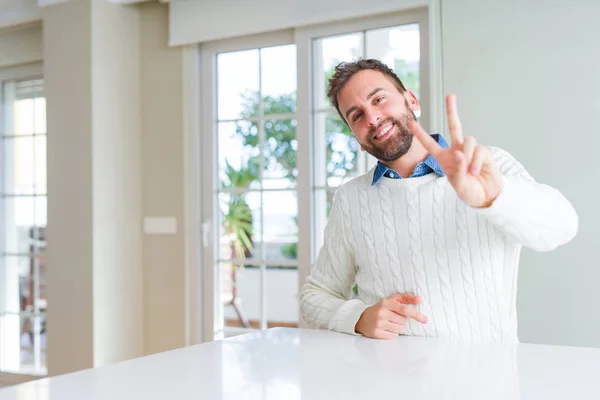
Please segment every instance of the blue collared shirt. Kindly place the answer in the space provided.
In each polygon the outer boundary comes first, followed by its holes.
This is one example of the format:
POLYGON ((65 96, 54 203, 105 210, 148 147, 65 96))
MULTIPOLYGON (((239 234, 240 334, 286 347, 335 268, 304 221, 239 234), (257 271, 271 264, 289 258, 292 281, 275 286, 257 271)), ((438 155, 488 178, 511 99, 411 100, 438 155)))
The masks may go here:
MULTIPOLYGON (((413 171, 413 172, 408 178, 420 177, 428 174, 434 172, 441 176, 445 175, 441 167, 435 158, 430 154, 426 159, 418 164, 413 171)), ((403 179, 403 177, 397 172, 378 161, 374 174, 372 184, 373 185, 377 184, 384 176, 388 178, 397 179, 403 179)), ((442 148, 447 148, 448 144, 440 134, 433 134, 432 136, 442 148)))

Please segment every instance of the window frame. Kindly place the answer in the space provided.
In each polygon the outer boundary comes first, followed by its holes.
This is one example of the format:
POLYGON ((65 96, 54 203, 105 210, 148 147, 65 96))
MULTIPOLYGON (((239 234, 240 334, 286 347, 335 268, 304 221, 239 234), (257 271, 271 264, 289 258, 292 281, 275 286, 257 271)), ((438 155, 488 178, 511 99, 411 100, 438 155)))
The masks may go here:
MULTIPOLYGON (((298 202, 298 242, 297 246, 298 294, 302 287, 318 252, 315 246, 314 222, 313 147, 312 106, 313 40, 325 37, 410 24, 419 24, 420 38, 420 64, 421 96, 419 100, 423 106, 420 120, 425 129, 439 126, 439 102, 429 100, 441 91, 441 59, 435 34, 430 37, 429 10, 425 6, 388 14, 313 25, 273 32, 200 44, 196 49, 199 55, 198 64, 198 94, 196 113, 199 118, 198 127, 195 132, 199 136, 198 169, 189 172, 198 178, 194 181, 200 186, 198 228, 200 232, 198 258, 198 279, 200 288, 195 292, 201 300, 195 303, 193 297, 187 301, 192 315, 198 315, 201 342, 214 340, 214 329, 216 318, 214 305, 216 278, 214 268, 216 244, 214 240, 216 207, 215 196, 217 181, 215 163, 217 159, 215 134, 216 130, 217 112, 216 92, 217 88, 216 59, 218 53, 237 51, 292 44, 296 44, 297 66, 296 140, 298 144, 296 164, 298 171, 296 186, 298 202), (437 75, 433 81, 430 67, 437 75), (207 187, 206 182, 213 182, 207 187)), ((300 318, 299 327, 306 327, 300 318)))
MULTIPOLYGON (((2 89, 5 82, 12 81, 22 81, 40 79, 44 79, 43 68, 43 63, 33 63, 31 64, 0 68, 0 126, 4 126, 5 117, 4 114, 5 109, 4 104, 4 93, 2 89)), ((11 381, 22 381, 22 378, 15 378, 15 376, 24 377, 38 377, 47 375, 47 368, 42 368, 38 366, 40 370, 23 372, 20 368, 18 371, 0 369, 0 376, 9 376, 11 381)), ((0 222, 0 255, 4 254, 4 246, 6 233, 4 224, 0 222)), ((4 171, 4 137, 0 142, 0 170, 4 171)), ((5 179, 4 172, 0 175, 0 191, 4 193, 5 179)), ((5 284, 2 278, 2 274, 0 272, 0 292, 6 291, 5 284)), ((4 200, 0 196, 0 213, 4 214, 4 200)), ((27 312, 19 311, 19 316, 30 314, 27 312)), ((33 357, 37 359, 36 364, 40 362, 39 357, 33 357)), ((44 195, 47 199, 48 194, 44 195)), ((35 276, 30 279, 36 279, 35 276)), ((47 319, 47 313, 44 314, 47 319)), ((2 341, 0 341, 0 346, 2 345, 2 341)), ((19 352, 21 348, 19 343, 19 352)), ((34 346, 34 352, 37 352, 34 346)), ((1 135, 5 134, 2 131, 1 135)), ((0 354, 2 350, 0 347, 0 354)))
MULTIPOLYGON (((216 135, 218 122, 217 107, 217 55, 223 53, 294 44, 292 29, 276 32, 249 36, 241 38, 227 39, 215 42, 206 43, 199 45, 201 70, 200 86, 201 90, 201 120, 200 124, 201 170, 200 182, 203 190, 200 215, 202 234, 201 276, 204 283, 202 287, 202 341, 210 341, 215 339, 214 327, 222 321, 222 316, 216 313, 217 294, 215 288, 219 277, 215 273, 214 265, 217 259, 215 256, 218 252, 218 243, 214 240, 218 222, 213 220, 219 206, 215 200, 215 194, 218 189, 218 170, 215 166, 218 160, 216 135)), ((266 296, 266 288, 263 284, 261 296, 266 296)), ((265 305, 261 305, 264 311, 265 305)), ((227 329, 233 331, 236 329, 227 329)))

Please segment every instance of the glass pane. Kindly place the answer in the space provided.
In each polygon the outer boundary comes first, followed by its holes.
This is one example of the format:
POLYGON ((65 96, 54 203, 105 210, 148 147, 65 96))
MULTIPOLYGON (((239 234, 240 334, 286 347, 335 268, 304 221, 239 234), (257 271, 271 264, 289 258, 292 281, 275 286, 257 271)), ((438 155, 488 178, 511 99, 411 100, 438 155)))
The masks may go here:
POLYGON ((363 36, 362 32, 359 32, 350 34, 319 39, 313 42, 315 69, 314 79, 315 107, 321 109, 329 107, 330 103, 327 97, 329 78, 333 75, 335 66, 341 62, 354 60, 363 56, 363 36))
POLYGON ((47 346, 46 333, 46 316, 42 314, 41 316, 22 316, 21 350, 21 372, 29 371, 33 373, 44 371, 46 367, 46 350, 47 346), (38 361, 38 364, 36 365, 36 357, 38 361), (38 352, 37 358, 35 353, 38 352))
POLYGON ((407 89, 412 90, 420 100, 420 83, 419 74, 420 52, 420 45, 419 24, 412 24, 395 27, 367 31, 366 36, 366 41, 367 57, 379 59, 394 70, 407 89))
POLYGON ((264 227, 264 236, 265 260, 297 260, 297 248, 298 234, 297 217, 298 209, 297 192, 293 191, 276 191, 272 192, 263 192, 263 199, 264 227))
POLYGON ((45 135, 44 135, 34 137, 34 162, 35 160, 34 169, 34 184, 35 182, 34 190, 35 194, 47 194, 47 154, 46 145, 47 139, 45 135))
MULTIPOLYGON (((47 224, 47 196, 38 196, 34 198, 34 225, 36 229, 31 233, 32 238, 45 240, 44 237, 45 233, 43 231, 47 224)), ((46 245, 44 244, 38 244, 41 245, 46 245)))
POLYGON ((30 312, 45 311, 47 305, 46 294, 45 267, 45 255, 41 255, 33 257, 8 255, 1 258, 0 266, 2 267, 1 276, 4 290, 0 295, 0 304, 2 308, 0 312, 5 312, 16 313, 25 311, 30 312), (35 274, 36 267, 39 275, 36 281, 35 274), (38 295, 37 300, 37 311, 35 308, 36 294, 38 295))
POLYGON ((31 194, 35 193, 35 158, 34 147, 35 137, 15 137, 4 139, 4 183, 3 194, 31 194))
POLYGON ((217 84, 218 112, 218 120, 245 118, 258 115, 259 77, 259 50, 250 50, 248 51, 243 51, 219 54, 217 58, 217 84))
POLYGON ((13 129, 15 135, 30 135, 34 134, 34 99, 23 99, 14 101, 13 106, 13 129))
POLYGON ((46 372, 46 319, 45 315, 35 316, 12 314, 0 315, 0 347, 3 351, 0 354, 0 369, 12 372, 37 374, 46 372))
POLYGON ((366 172, 365 161, 365 155, 360 150, 358 143, 347 126, 336 114, 324 112, 315 114, 315 136, 314 163, 315 185, 318 187, 338 187, 350 179, 366 172))
MULTIPOLYGON (((40 226, 38 225, 30 230, 31 243, 30 250, 32 254, 36 254, 31 259, 29 268, 31 278, 34 282, 30 283, 30 300, 28 304, 31 306, 33 311, 45 311, 47 307, 46 262, 46 231, 45 226, 40 226), (33 284, 38 285, 34 288, 33 284), (33 302, 37 299, 37 303, 33 302)), ((35 199, 38 200, 44 200, 44 206, 46 198, 35 199)))
POLYGON ((286 45, 261 49, 261 91, 263 99, 264 115, 296 112, 296 45, 286 45))
POLYGON ((46 98, 34 98, 34 132, 37 134, 46 134, 46 98))
POLYGON ((266 289, 267 305, 267 324, 269 328, 278 326, 287 327, 297 327, 299 319, 298 312, 298 268, 273 268, 269 267, 267 270, 266 289))
POLYGON ((221 193, 219 195, 220 212, 222 221, 219 234, 219 249, 218 260, 246 260, 247 263, 257 263, 260 258, 261 222, 260 208, 261 204, 260 192, 251 192, 243 194, 221 193))
POLYGON ((2 308, 0 312, 18 313, 22 311, 33 311, 33 295, 34 293, 33 282, 31 278, 31 273, 33 269, 33 262, 30 257, 22 256, 4 256, 1 260, 2 271, 0 271, 4 290, 0 295, 0 304, 2 308))
POLYGON ((235 122, 226 122, 218 124, 218 151, 220 188, 245 187, 256 188, 260 187, 258 179, 259 177, 260 149, 258 143, 258 128, 256 122, 242 121, 235 122))
POLYGON ((35 224, 34 213, 34 197, 7 197, 2 200, 4 200, 4 233, 5 233, 3 250, 8 253, 15 254, 29 254, 34 248, 35 244, 32 239, 32 228, 35 224))
POLYGON ((221 279, 222 318, 224 327, 250 328, 257 328, 260 326, 261 312, 261 272, 260 268, 253 266, 245 266, 235 265, 229 262, 221 262, 219 264, 221 279))
POLYGON ((268 120, 264 122, 265 140, 264 152, 265 162, 265 168, 263 176, 263 188, 268 189, 285 189, 295 187, 297 174, 296 157, 297 146, 296 133, 296 120, 288 119, 290 120, 268 120))

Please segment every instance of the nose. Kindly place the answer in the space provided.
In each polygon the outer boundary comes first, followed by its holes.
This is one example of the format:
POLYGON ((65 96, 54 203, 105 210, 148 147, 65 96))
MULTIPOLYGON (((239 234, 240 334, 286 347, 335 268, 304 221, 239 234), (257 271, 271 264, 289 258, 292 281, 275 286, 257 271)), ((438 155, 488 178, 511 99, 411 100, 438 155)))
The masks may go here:
POLYGON ((370 126, 374 127, 378 126, 379 123, 381 119, 381 113, 375 108, 363 111, 365 112, 365 116, 370 126))

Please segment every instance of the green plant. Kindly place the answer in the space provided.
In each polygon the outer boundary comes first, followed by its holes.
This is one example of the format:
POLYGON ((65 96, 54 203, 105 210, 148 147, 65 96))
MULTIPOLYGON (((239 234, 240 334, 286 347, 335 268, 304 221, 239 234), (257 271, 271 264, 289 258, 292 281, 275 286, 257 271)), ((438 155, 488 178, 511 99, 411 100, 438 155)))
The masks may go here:
POLYGON ((238 169, 236 170, 226 159, 225 162, 224 178, 222 181, 222 187, 227 189, 232 188, 248 187, 250 183, 258 179, 258 174, 259 162, 257 157, 251 158, 238 169))
POLYGON ((237 196, 231 196, 233 197, 228 204, 228 209, 224 216, 223 226, 226 234, 233 236, 232 243, 232 258, 239 259, 244 259, 247 255, 253 251, 253 247, 252 240, 253 234, 252 217, 251 210, 245 200, 237 196))
MULTIPOLYGON (((226 235, 231 237, 231 258, 235 260, 243 260, 247 257, 250 257, 253 251, 253 220, 252 211, 243 194, 234 193, 230 193, 229 201, 223 211, 223 228, 226 235)), ((248 187, 250 183, 258 178, 258 164, 255 159, 251 159, 242 164, 239 169, 235 169, 227 160, 222 183, 222 188, 233 188, 248 187)), ((237 269, 240 267, 235 263, 231 263, 230 273, 232 298, 228 300, 227 305, 232 306, 236 312, 240 320, 245 328, 250 328, 250 324, 244 314, 239 303, 237 283, 237 269)))
MULTIPOLYGON (((232 242, 231 246, 232 258, 242 260, 251 254, 253 250, 253 219, 251 210, 243 195, 231 193, 229 201, 223 215, 223 226, 225 234, 232 236, 232 242)), ((257 179, 258 171, 258 165, 252 159, 238 169, 233 168, 227 160, 224 173, 225 177, 222 184, 222 188, 247 187, 253 181, 257 179)))
POLYGON ((291 243, 284 245, 281 250, 282 254, 287 258, 292 259, 297 259, 297 243, 291 243))
MULTIPOLYGON (((296 132, 296 121, 290 119, 284 120, 269 120, 267 114, 264 126, 264 144, 263 148, 265 164, 265 168, 281 171, 283 176, 294 182, 297 175, 296 156, 297 147, 296 132)), ((337 115, 333 115, 326 120, 326 163, 329 174, 342 176, 356 171, 359 147, 347 125, 337 116, 337 115)), ((265 113, 279 114, 294 113, 296 106, 296 91, 276 96, 266 96, 262 98, 262 106, 265 113)), ((258 115, 261 103, 261 99, 258 92, 246 92, 242 94, 243 100, 243 108, 242 117, 247 118, 258 115)), ((249 124, 239 124, 235 132, 243 138, 245 145, 256 149, 259 145, 258 130, 255 123, 249 124)), ((334 74, 332 69, 330 75, 334 74)))

